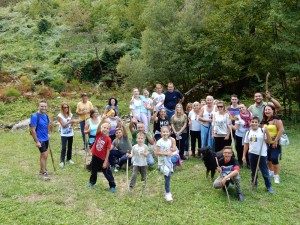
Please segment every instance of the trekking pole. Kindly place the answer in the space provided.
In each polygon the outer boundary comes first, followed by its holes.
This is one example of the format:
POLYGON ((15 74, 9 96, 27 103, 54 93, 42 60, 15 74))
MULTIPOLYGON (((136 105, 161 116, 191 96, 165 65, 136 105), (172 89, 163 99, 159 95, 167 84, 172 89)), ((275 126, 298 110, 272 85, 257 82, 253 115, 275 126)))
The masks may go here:
MULTIPOLYGON (((224 186, 228 200, 228 206, 231 211, 231 203, 230 198, 226 184, 226 182, 224 186)), ((218 167, 220 167, 218 161, 217 157, 215 157, 216 162, 218 167)))
POLYGON ((264 142, 265 129, 264 131, 263 129, 263 135, 262 142, 260 148, 259 155, 256 167, 256 169, 253 181, 252 180, 251 191, 253 191, 255 183, 257 176, 259 165, 261 157, 262 149, 264 142))
POLYGON ((54 171, 55 172, 56 171, 56 167, 55 167, 53 155, 50 143, 50 139, 49 142, 49 149, 52 163, 54 171))
POLYGON ((236 153, 236 149, 235 140, 233 136, 232 126, 230 126, 231 140, 232 148, 236 153))
MULTIPOLYGON (((126 180, 127 188, 129 188, 129 175, 128 171, 129 167, 129 159, 127 156, 126 169, 126 180)), ((127 150, 127 153, 129 153, 129 150, 127 150)))

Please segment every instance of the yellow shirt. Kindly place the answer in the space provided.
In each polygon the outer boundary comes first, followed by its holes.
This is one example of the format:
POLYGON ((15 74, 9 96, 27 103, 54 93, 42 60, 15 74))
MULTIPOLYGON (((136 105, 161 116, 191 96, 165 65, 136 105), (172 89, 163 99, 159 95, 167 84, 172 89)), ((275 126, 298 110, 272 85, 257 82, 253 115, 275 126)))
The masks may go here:
POLYGON ((267 125, 266 124, 263 126, 268 128, 271 139, 272 139, 271 144, 273 144, 278 132, 277 128, 275 124, 271 124, 267 125))
POLYGON ((79 117, 79 122, 84 121, 84 120, 89 118, 90 117, 90 113, 89 115, 91 109, 93 109, 93 106, 91 102, 89 101, 88 101, 85 103, 82 102, 82 101, 77 104, 76 114, 77 113, 81 113, 85 110, 86 110, 87 114, 82 114, 82 115, 80 114, 79 117))

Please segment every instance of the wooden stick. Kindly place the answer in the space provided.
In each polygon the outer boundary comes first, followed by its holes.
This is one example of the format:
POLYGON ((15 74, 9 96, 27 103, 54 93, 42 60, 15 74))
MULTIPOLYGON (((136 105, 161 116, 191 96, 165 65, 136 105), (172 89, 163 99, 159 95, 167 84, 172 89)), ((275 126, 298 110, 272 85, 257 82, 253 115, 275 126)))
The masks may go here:
POLYGON ((55 167, 53 155, 50 143, 50 139, 49 141, 49 149, 52 163, 54 171, 56 171, 56 167, 55 167))
POLYGON ((270 75, 269 71, 266 76, 266 91, 270 91, 268 89, 268 79, 270 75))

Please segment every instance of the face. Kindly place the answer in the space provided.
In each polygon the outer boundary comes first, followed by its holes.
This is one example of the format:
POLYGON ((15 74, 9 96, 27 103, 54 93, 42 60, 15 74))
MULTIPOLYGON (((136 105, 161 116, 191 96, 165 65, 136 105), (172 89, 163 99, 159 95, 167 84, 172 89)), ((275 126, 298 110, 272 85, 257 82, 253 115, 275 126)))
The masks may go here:
POLYGON ((168 138, 170 134, 170 133, 168 129, 164 129, 160 132, 162 133, 162 137, 164 138, 168 138))
POLYGON ((115 132, 116 138, 120 139, 122 136, 123 135, 121 130, 118 130, 115 132))
POLYGON ((201 101, 201 106, 205 106, 206 105, 206 101, 201 101))
POLYGON ((171 93, 174 91, 174 85, 172 84, 168 84, 168 92, 172 92, 171 93))
POLYGON ((231 149, 225 149, 223 152, 224 159, 227 161, 229 161, 231 158, 232 157, 232 153, 231 149))
POLYGON ((111 105, 115 105, 116 102, 115 99, 111 99, 111 102, 110 100, 111 105))
POLYGON ((140 144, 144 144, 144 142, 145 140, 143 136, 138 136, 137 139, 137 143, 140 144))
POLYGON ((166 115, 166 110, 162 109, 162 111, 161 109, 159 113, 161 117, 165 117, 166 115))
POLYGON ((254 97, 254 101, 257 103, 261 103, 263 99, 263 97, 261 93, 255 93, 254 97))
POLYGON ((138 122, 137 127, 138 132, 144 132, 145 128, 144 129, 144 124, 139 123, 138 122))
POLYGON ((217 104, 217 107, 218 111, 224 111, 224 105, 222 104, 217 104))
POLYGON ((101 128, 101 132, 105 135, 107 135, 109 133, 110 129, 110 124, 109 123, 106 123, 102 124, 101 128))
POLYGON ((238 108, 239 110, 239 111, 243 113, 246 112, 246 108, 245 105, 241 104, 241 106, 240 104, 238 108))
POLYGON ((187 107, 187 111, 190 112, 192 109, 192 105, 189 104, 187 107))
POLYGON ((231 102, 234 106, 235 105, 238 103, 238 98, 236 97, 231 97, 231 102))
POLYGON ((207 96, 206 101, 207 106, 208 105, 212 105, 214 100, 212 96, 207 96))
POLYGON ((43 102, 39 104, 39 109, 40 113, 46 113, 47 107, 47 103, 43 103, 43 102))
POLYGON ((135 97, 139 96, 139 90, 138 89, 134 89, 133 92, 133 94, 135 97))
POLYGON ((160 86, 156 86, 156 92, 158 93, 162 93, 162 87, 160 86))
POLYGON ((88 97, 87 96, 83 96, 82 99, 83 102, 87 102, 88 101, 88 97))
POLYGON ((266 106, 264 110, 264 114, 268 117, 269 117, 273 116, 274 112, 272 108, 270 106, 266 106))
POLYGON ((182 106, 181 105, 177 105, 176 107, 176 111, 179 112, 183 111, 182 110, 182 106))
POLYGON ((197 103, 192 104, 194 105, 194 110, 196 110, 196 111, 200 109, 200 105, 201 104, 197 103))
POLYGON ((143 94, 147 99, 149 96, 149 92, 146 90, 144 90, 143 94))
POLYGON ((93 118, 95 118, 99 116, 99 114, 98 110, 96 110, 93 115, 93 118))
POLYGON ((250 125, 253 130, 256 130, 257 129, 259 125, 259 121, 255 119, 252 119, 250 125))
POLYGON ((65 104, 63 106, 63 111, 66 113, 70 112, 69 111, 69 106, 65 104))

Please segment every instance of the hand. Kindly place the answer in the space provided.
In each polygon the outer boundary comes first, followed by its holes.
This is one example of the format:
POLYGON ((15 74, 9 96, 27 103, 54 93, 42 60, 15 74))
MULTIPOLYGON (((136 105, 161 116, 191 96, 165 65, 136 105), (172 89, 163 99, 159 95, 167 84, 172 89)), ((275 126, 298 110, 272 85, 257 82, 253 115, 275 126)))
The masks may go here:
POLYGON ((36 142, 36 146, 37 148, 41 148, 42 146, 40 142, 38 142, 40 141, 36 142))
POLYGON ((225 186, 227 180, 228 179, 224 177, 221 181, 222 186, 225 186))
POLYGON ((217 167, 217 170, 220 174, 222 171, 221 167, 217 167))
POLYGON ((267 99, 270 99, 271 97, 271 95, 269 91, 265 91, 267 92, 265 94, 267 99))
POLYGON ((224 139, 224 140, 228 140, 229 139, 229 135, 226 135, 224 139))
POLYGON ((147 153, 143 152, 144 157, 147 157, 147 153))
POLYGON ((278 142, 279 141, 274 140, 276 141, 272 144, 272 148, 277 148, 278 142))
POLYGON ((131 155, 128 153, 126 153, 126 157, 129 158, 131 158, 131 155))
POLYGON ((243 154, 242 160, 244 164, 245 163, 246 165, 247 161, 246 163, 246 158, 243 154))
POLYGON ((214 139, 214 133, 212 133, 212 139, 214 139))
POLYGON ((172 151, 168 151, 166 154, 166 156, 172 156, 173 151, 172 153, 172 151))
POLYGON ((105 160, 102 167, 104 169, 106 169, 108 165, 108 161, 106 160, 105 160))
POLYGON ((131 119, 133 123, 137 123, 137 119, 134 117, 131 119))

